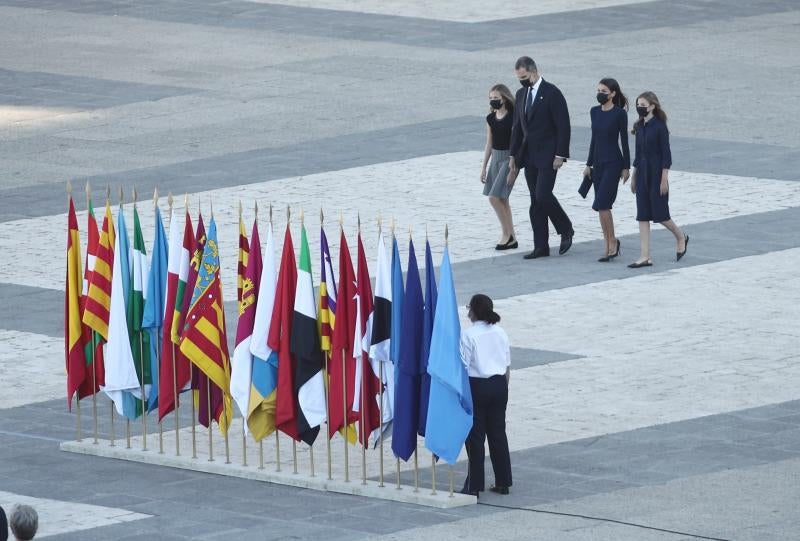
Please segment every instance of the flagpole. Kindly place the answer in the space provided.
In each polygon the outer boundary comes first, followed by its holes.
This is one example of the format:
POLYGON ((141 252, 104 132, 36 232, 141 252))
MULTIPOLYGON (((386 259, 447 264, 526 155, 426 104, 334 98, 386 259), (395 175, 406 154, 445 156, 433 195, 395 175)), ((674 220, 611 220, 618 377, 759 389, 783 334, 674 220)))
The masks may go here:
MULTIPOLYGON (((345 482, 350 482, 349 473, 349 454, 348 441, 349 427, 347 415, 346 364, 346 351, 342 349, 341 365, 342 381, 342 393, 343 421, 342 432, 343 436, 344 458, 345 482)), ((343 217, 340 210, 339 222, 340 228, 340 236, 343 235, 343 217)), ((345 299, 345 302, 349 302, 350 299, 345 299)))
MULTIPOLYGON (((292 437, 292 445, 293 467, 293 474, 298 474, 297 450, 297 444, 296 440, 292 437)), ((287 205, 287 230, 290 224, 291 214, 290 206, 287 205)))
MULTIPOLYGON (((324 350, 323 352, 325 364, 324 385, 326 412, 326 436, 328 480, 332 480, 332 455, 330 439, 330 394, 329 390, 330 382, 329 368, 330 350, 324 350)), ((323 208, 320 208, 320 223, 321 231, 323 230, 324 218, 323 208)), ((321 264, 325 265, 324 258, 321 264)), ((320 311, 322 308, 320 298, 320 311)), ((320 268, 320 272, 324 271, 320 268)))
MULTIPOLYGON (((243 415, 242 432, 242 464, 245 468, 247 465, 247 447, 246 426, 244 417, 243 415)), ((243 225, 242 223, 243 210, 241 198, 238 203, 238 209, 239 227, 241 232, 243 225)), ((254 220, 257 220, 257 203, 256 201, 255 216, 254 220)), ((238 275, 238 268, 237 271, 237 285, 240 278, 238 275)), ((238 303, 241 303, 242 298, 237 298, 238 303)), ((226 450, 227 448, 227 439, 226 441, 226 450)), ((243 288, 243 284, 239 287, 243 288)))
MULTIPOLYGON (((362 343, 358 344, 359 352, 361 359, 360 413, 360 424, 362 443, 362 485, 366 485, 366 447, 368 444, 368 439, 369 435, 364 435, 365 425, 365 382, 365 364, 363 348, 363 337, 361 334, 361 321, 358 321, 359 329, 358 335, 362 343)), ((360 240, 360 213, 357 220, 358 237, 360 240)), ((363 318, 364 314, 359 313, 359 319, 363 318)), ((368 357, 366 362, 369 362, 368 357)), ((354 343, 354 350, 356 345, 354 343)))
MULTIPOLYGON (((163 443, 163 424, 160 418, 158 421, 159 431, 159 454, 164 454, 163 443)), ((156 352, 157 366, 160 371, 161 361, 161 348, 158 347, 158 334, 156 334, 156 352)), ((157 186, 154 190, 154 206, 158 211, 158 199, 159 199, 157 186)), ((172 210, 171 195, 170 195, 168 200, 169 206, 169 214, 168 219, 171 219, 172 210)), ((151 385, 151 392, 153 392, 153 388, 151 385)), ((152 363, 151 365, 151 373, 152 371, 152 363)), ((148 402, 148 408, 149 406, 149 400, 148 402)), ((163 326, 163 319, 162 324, 163 326)))
MULTIPOLYGON (((95 362, 96 342, 96 337, 95 332, 92 328, 90 332, 92 346, 90 355, 92 367, 92 398, 93 420, 93 444, 98 445, 98 418, 96 392, 97 394, 96 377, 96 366, 95 362)), ((87 200, 87 214, 91 206, 91 191, 89 182, 87 181, 85 189, 87 200)))
MULTIPOLYGON (((109 446, 115 447, 115 441, 114 418, 114 404, 112 400, 110 403, 110 431, 109 438, 110 442, 109 446)), ((110 186, 111 185, 107 184, 106 191, 106 207, 109 208, 110 194, 110 186)), ((114 224, 109 224, 109 230, 112 225, 114 224)))
POLYGON ((454 478, 453 467, 454 466, 450 465, 449 470, 449 498, 453 498, 454 496, 454 478))
POLYGON ((380 449, 379 464, 379 487, 384 487, 384 458, 383 454, 384 450, 383 433, 383 362, 379 360, 379 376, 380 380, 379 397, 379 416, 380 420, 379 431, 379 436, 380 440, 379 445, 380 449))
POLYGON ((263 437, 259 442, 259 469, 263 470, 264 468, 264 463, 263 442, 263 437))
POLYGON ((418 454, 417 443, 415 443, 414 456, 414 493, 419 492, 419 473, 418 458, 418 454))
MULTIPOLYGON (((280 449, 280 441, 279 432, 276 426, 274 433, 275 433, 276 471, 277 472, 281 472, 280 449)), ((271 229, 273 224, 273 208, 270 202, 269 211, 269 218, 271 229)), ((287 206, 287 217, 289 210, 287 206)), ((288 216, 287 218, 287 224, 288 222, 288 216)))
MULTIPOLYGON (((400 459, 396 455, 396 489, 401 491, 400 476, 400 459)), ((395 242, 395 219, 393 215, 391 225, 391 230, 393 242, 393 247, 395 242)), ((397 360, 393 360, 393 364, 398 361, 397 360)), ((394 297, 391 301, 395 302, 394 297)), ((394 377, 393 373, 390 377, 394 377)), ((393 274, 393 268, 392 271, 393 274)))
MULTIPOLYGON (((126 415, 126 449, 131 449, 131 425, 130 418, 126 415)), ((119 208, 119 212, 123 212, 124 194, 123 186, 121 184, 119 187, 119 195, 120 201, 119 208)))
MULTIPOLYGON (((176 456, 180 456, 180 436, 179 431, 180 427, 178 394, 177 383, 177 369, 176 354, 177 350, 175 345, 170 336, 170 346, 172 350, 172 363, 173 385, 173 405, 175 420, 175 429, 176 443, 175 447, 176 451, 176 456)), ((171 192, 168 196, 168 200, 170 212, 170 225, 173 211, 173 205, 174 201, 171 192)), ((188 194, 186 194, 185 201, 185 208, 188 209, 188 194)), ((172 318, 174 314, 169 314, 168 317, 172 318)), ((170 235, 172 235, 172 231, 170 231, 170 235)))
MULTIPOLYGON (((384 449, 383 428, 384 420, 383 385, 384 378, 383 373, 383 361, 379 359, 379 433, 379 449, 380 453, 379 460, 379 487, 384 487, 384 449)), ((382 221, 379 214, 378 221, 378 233, 380 238, 382 234, 382 221)))
MULTIPOLYGON (((139 322, 139 338, 140 360, 140 369, 141 373, 140 382, 140 386, 142 409, 142 427, 143 429, 142 450, 147 452, 147 431, 146 416, 147 406, 145 394, 145 385, 144 356, 143 337, 141 327, 141 322, 139 322)), ((137 198, 137 191, 134 185, 133 190, 133 198, 134 212, 136 212, 137 198)))
MULTIPOLYGON (((192 418, 192 427, 191 431, 192 439, 192 459, 198 459, 197 452, 196 429, 196 418, 197 414, 196 410, 197 406, 196 407, 195 389, 192 388, 190 383, 190 393, 192 402, 191 408, 192 418)), ((194 364, 190 362, 189 364, 190 370, 190 382, 194 379, 194 364)))
POLYGON ((349 455, 348 440, 349 428, 347 416, 347 402, 346 379, 346 353, 344 349, 342 349, 342 386, 343 398, 342 402, 343 406, 343 424, 342 428, 343 432, 344 459, 345 473, 345 482, 350 482, 349 475, 349 455))
POLYGON ((432 474, 432 490, 431 494, 433 495, 437 495, 436 486, 436 459, 433 453, 431 454, 432 474))
POLYGON ((209 456, 208 461, 214 461, 213 454, 213 435, 212 424, 211 403, 210 388, 211 384, 211 380, 208 378, 206 378, 206 388, 207 410, 208 434, 209 452, 209 456))
MULTIPOLYGON (((75 393, 76 399, 76 421, 77 441, 80 442, 82 441, 81 419, 80 400, 80 390, 77 388, 75 393)), ((66 189, 68 197, 68 210, 72 199, 72 183, 68 180, 66 185, 66 189)), ((69 398, 70 402, 72 398, 71 395, 69 398)), ((68 230, 68 234, 71 235, 71 234, 68 230)))

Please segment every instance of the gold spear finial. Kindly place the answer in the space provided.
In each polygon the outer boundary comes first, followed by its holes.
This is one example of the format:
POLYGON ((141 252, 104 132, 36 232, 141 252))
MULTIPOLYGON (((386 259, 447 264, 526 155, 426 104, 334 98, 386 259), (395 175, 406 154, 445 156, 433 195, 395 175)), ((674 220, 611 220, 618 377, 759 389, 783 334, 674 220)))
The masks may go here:
POLYGON ((132 191, 133 195, 133 203, 135 207, 138 200, 138 193, 136 187, 134 186, 132 191))
POLYGON ((158 192, 158 187, 154 188, 153 201, 154 206, 158 206, 159 195, 158 192))
POLYGON ((121 208, 124 202, 124 190, 121 184, 119 187, 119 203, 121 208))
POLYGON ((302 207, 301 206, 300 215, 300 223, 302 227, 304 224, 304 211, 302 207))
POLYGON ((185 193, 184 202, 185 209, 188 213, 189 209, 189 198, 188 193, 185 193))
POLYGON ((324 215, 323 210, 324 209, 320 208, 320 225, 322 226, 324 222, 324 215))
POLYGON ((290 222, 291 218, 291 212, 290 205, 287 205, 287 209, 286 213, 287 219, 287 226, 290 222))
POLYGON ((447 223, 446 222, 445 231, 445 246, 449 245, 448 244, 449 232, 449 227, 447 223))
POLYGON ((110 192, 111 194, 110 184, 107 184, 106 189, 106 205, 108 205, 110 200, 110 192))
POLYGON ((87 205, 87 210, 88 210, 90 206, 91 196, 91 192, 90 183, 87 181, 85 185, 85 189, 87 205))
POLYGON ((395 229, 396 225, 395 218, 396 217, 392 216, 391 225, 391 233, 394 238, 395 233, 395 229))
POLYGON ((357 216, 357 229, 360 234, 361 225, 360 214, 360 211, 357 216))
POLYGON ((254 218, 257 219, 258 215, 258 203, 256 199, 254 202, 254 218))
POLYGON ((380 211, 379 211, 377 219, 377 223, 378 233, 380 236, 382 229, 382 217, 380 211))
POLYGON ((343 228, 343 212, 344 211, 340 210, 339 215, 339 219, 338 221, 340 226, 340 230, 344 229, 343 228))
POLYGON ((241 223, 242 218, 243 210, 241 199, 238 202, 238 216, 241 223))
POLYGON ((67 180, 66 185, 66 190, 68 197, 68 204, 70 200, 71 200, 73 187, 72 188, 72 184, 70 180, 67 180))
POLYGON ((271 226, 273 222, 273 206, 271 202, 269 205, 269 220, 271 226))

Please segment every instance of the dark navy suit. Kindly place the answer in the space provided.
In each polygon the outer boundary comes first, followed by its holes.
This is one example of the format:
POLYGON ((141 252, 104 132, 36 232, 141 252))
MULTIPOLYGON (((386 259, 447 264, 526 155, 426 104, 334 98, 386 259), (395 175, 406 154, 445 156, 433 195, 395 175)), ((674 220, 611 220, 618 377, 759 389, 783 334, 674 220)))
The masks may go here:
POLYGON ((542 80, 532 101, 532 106, 527 108, 528 88, 524 87, 517 91, 510 149, 510 154, 514 156, 517 167, 525 169, 525 176, 531 196, 531 203, 529 211, 534 237, 534 251, 549 253, 548 239, 549 235, 548 218, 552 221, 557 233, 561 235, 572 235, 574 231, 570 220, 552 192, 556 177, 557 171, 552 168, 556 155, 565 159, 569 157, 570 127, 569 113, 564 96, 556 86, 546 81, 542 80))

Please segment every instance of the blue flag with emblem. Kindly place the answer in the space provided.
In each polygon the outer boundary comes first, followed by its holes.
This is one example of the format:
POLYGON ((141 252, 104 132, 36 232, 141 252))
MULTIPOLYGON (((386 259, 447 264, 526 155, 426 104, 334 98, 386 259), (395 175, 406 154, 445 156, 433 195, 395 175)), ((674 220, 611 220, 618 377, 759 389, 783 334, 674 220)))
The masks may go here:
POLYGON ((166 296, 168 253, 168 243, 161 216, 160 209, 156 206, 155 217, 155 235, 149 272, 147 289, 148 295, 145 301, 142 323, 142 328, 147 330, 150 335, 150 355, 152 384, 148 399, 147 412, 152 411, 158 407, 159 383, 159 354, 162 349, 162 334, 166 296))

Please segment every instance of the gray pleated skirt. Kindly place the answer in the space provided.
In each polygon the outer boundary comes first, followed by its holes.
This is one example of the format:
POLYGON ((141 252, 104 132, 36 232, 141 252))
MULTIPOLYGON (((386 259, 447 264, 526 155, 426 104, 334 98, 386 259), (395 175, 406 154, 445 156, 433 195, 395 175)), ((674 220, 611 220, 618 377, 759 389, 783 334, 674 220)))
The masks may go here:
POLYGON ((508 162, 509 160, 509 150, 502 150, 492 149, 492 153, 484 187, 483 194, 487 196, 492 196, 503 199, 507 199, 512 189, 507 183, 507 177, 509 170, 508 162))

